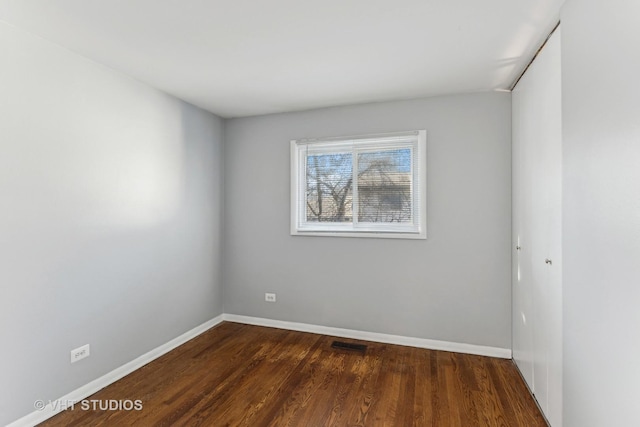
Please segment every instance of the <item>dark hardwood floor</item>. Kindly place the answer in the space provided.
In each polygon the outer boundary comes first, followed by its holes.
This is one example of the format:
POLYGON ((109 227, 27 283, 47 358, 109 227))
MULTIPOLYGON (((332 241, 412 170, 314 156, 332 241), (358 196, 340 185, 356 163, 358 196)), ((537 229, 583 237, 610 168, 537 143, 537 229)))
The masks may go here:
POLYGON ((85 410, 80 403, 42 424, 46 426, 129 426, 311 426, 462 426, 547 426, 511 360, 506 360, 369 342, 366 353, 332 348, 333 337, 225 322, 89 397, 87 405, 109 404, 109 400, 118 402, 141 400, 142 410, 85 410))

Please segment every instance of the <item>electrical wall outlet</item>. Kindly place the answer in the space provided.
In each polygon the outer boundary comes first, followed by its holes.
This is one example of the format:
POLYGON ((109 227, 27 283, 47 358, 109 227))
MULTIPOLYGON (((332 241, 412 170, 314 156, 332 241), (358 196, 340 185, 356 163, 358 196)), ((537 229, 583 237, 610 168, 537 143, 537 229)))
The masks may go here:
POLYGON ((70 351, 70 359, 71 363, 73 363, 85 358, 89 356, 90 354, 90 346, 91 345, 87 344, 70 351))
POLYGON ((276 294, 274 293, 265 293, 265 301, 270 302, 276 302, 276 294))

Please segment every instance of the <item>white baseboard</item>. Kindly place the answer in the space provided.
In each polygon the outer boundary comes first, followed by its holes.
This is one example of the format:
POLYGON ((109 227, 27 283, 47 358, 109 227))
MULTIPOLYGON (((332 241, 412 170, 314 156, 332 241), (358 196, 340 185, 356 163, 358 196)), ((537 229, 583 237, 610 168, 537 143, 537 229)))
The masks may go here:
POLYGON ((222 314, 200 325, 172 340, 152 350, 93 381, 49 403, 41 410, 35 411, 11 423, 6 427, 31 427, 43 422, 65 409, 64 405, 53 405, 52 402, 79 402, 120 379, 224 321, 277 328, 347 338, 430 349, 510 359, 513 353, 510 349, 451 342, 370 332, 316 325, 245 316, 232 314, 222 314))
POLYGON ((6 427, 31 427, 43 422, 65 409, 65 405, 55 403, 58 402, 79 402, 136 370, 176 348, 213 327, 217 325, 223 321, 223 315, 220 315, 192 329, 164 344, 119 367, 97 379, 55 400, 50 401, 42 410, 35 411, 11 423, 6 427))
POLYGON ((354 330, 308 324, 252 317, 225 313, 222 318, 226 321, 291 330, 354 339, 422 348, 460 353, 470 354, 509 359, 513 358, 511 349, 435 340, 354 330))

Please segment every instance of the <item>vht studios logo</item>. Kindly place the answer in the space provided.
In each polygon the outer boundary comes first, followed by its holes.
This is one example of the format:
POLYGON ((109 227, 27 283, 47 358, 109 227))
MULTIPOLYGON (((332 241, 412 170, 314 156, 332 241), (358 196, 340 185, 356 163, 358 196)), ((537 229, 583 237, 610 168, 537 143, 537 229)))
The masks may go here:
POLYGON ((96 399, 85 399, 81 401, 69 400, 50 400, 46 402, 42 400, 38 400, 33 403, 36 410, 43 410, 48 406, 54 411, 61 411, 69 409, 73 410, 77 407, 85 411, 91 410, 114 411, 129 411, 134 410, 139 411, 143 409, 143 404, 141 400, 134 400, 96 399))

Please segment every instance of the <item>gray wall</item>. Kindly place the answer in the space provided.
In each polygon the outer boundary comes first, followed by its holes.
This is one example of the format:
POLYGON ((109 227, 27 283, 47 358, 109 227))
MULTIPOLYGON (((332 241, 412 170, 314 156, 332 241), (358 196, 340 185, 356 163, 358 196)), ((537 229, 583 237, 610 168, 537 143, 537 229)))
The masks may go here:
POLYGON ((229 120, 225 126, 224 274, 223 283, 225 312, 236 314, 471 344, 510 348, 510 202, 510 93, 482 93, 316 110, 229 120), (290 170, 289 141, 296 138, 334 136, 406 130, 427 128, 428 176, 428 240, 408 240, 294 236, 289 235, 290 207, 289 180, 290 170), (264 292, 277 292, 278 303, 264 303, 264 292))
POLYGON ((638 403, 640 396, 640 207, 640 87, 637 82, 640 74, 640 27, 638 23, 640 4, 636 0, 586 1, 568 0, 562 12, 563 143, 564 169, 563 173, 564 347, 565 427, 613 426, 640 426, 638 403))
POLYGON ((222 123, 218 118, 60 48, 0 23, 0 230, 0 426, 32 412, 35 399, 55 399, 222 313, 220 278, 221 160, 222 123), (70 350, 89 342, 92 356, 71 366, 70 350))

